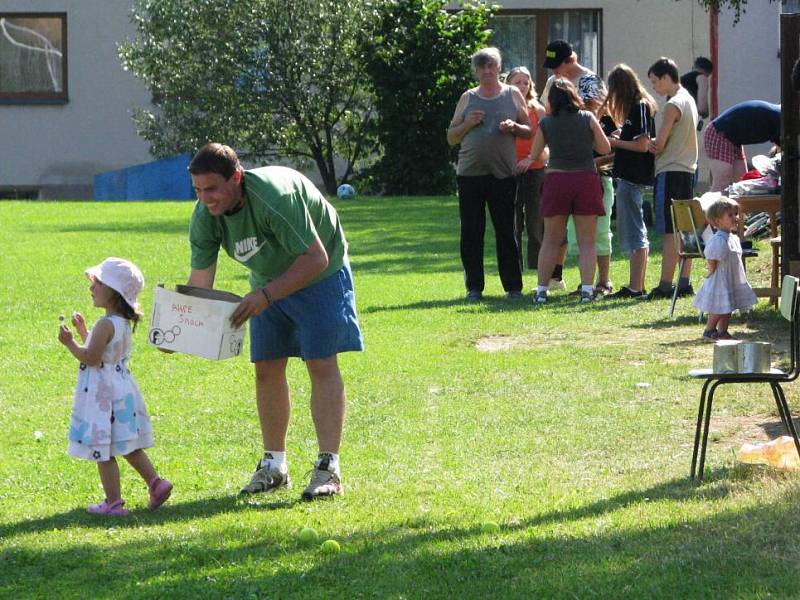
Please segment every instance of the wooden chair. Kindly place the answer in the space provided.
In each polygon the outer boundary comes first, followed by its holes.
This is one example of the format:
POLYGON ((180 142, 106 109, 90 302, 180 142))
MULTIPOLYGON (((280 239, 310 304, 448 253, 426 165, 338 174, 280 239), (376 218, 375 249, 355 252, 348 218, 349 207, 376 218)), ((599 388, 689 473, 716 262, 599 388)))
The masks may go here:
POLYGON ((793 381, 800 375, 800 312, 798 305, 798 278, 786 275, 783 280, 780 307, 781 315, 790 322, 790 364, 787 372, 773 367, 769 373, 715 373, 710 369, 698 369, 689 371, 690 378, 705 379, 701 394, 694 443, 690 475, 692 479, 702 480, 704 467, 713 397, 718 385, 733 383, 769 383, 782 422, 788 433, 793 437, 795 446, 800 457, 800 442, 781 384, 793 381), (699 449, 699 466, 696 471, 698 455, 699 449))
MULTIPOLYGON (((674 234, 673 238, 676 252, 679 258, 679 262, 676 275, 679 279, 685 262, 689 259, 704 258, 704 245, 702 233, 706 226, 705 214, 698 198, 692 199, 672 199, 670 207, 674 234)), ((669 314, 670 318, 673 316, 678 294, 678 282, 674 286, 673 295, 669 314)))

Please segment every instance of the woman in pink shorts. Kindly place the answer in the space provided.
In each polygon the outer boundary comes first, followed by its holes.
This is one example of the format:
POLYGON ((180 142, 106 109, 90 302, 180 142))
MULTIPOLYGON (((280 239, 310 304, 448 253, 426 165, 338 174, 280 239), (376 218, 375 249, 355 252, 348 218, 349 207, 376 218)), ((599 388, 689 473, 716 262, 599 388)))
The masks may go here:
POLYGON ((566 79, 556 78, 551 86, 547 100, 549 115, 541 120, 531 148, 531 157, 536 160, 548 145, 550 157, 541 193, 540 212, 544 222, 544 237, 538 263, 538 287, 534 297, 535 304, 546 304, 548 286, 564 237, 568 216, 573 215, 579 249, 579 267, 581 278, 581 303, 594 300, 593 280, 596 261, 595 248, 595 229, 597 217, 605 214, 603 203, 603 192, 593 157, 593 149, 600 154, 610 153, 610 144, 594 114, 583 109, 583 104, 573 84, 566 79))

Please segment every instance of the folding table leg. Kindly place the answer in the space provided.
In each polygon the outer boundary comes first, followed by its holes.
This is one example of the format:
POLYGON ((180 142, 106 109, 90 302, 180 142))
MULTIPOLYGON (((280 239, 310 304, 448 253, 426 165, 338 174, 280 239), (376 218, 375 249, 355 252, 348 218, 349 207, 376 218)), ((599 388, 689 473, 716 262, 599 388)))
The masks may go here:
POLYGON ((704 429, 702 437, 702 441, 700 450, 699 465, 697 476, 698 481, 703 479, 705 458, 707 446, 707 442, 710 426, 710 419, 714 393, 717 387, 724 382, 717 380, 711 385, 710 390, 707 395, 704 424, 704 429))
POLYGON ((771 382, 771 386, 774 394, 778 397, 786 417, 786 420, 785 424, 789 432, 793 438, 794 443, 800 458, 800 441, 795 427, 793 421, 791 413, 781 386, 778 382, 771 382))
POLYGON ((773 394, 782 424, 787 432, 790 432, 788 420, 790 417, 787 413, 787 408, 784 407, 781 399, 780 386, 776 387, 776 384, 774 382, 770 382, 770 387, 773 394))
POLYGON ((712 379, 706 379, 702 388, 699 406, 694 443, 692 458, 691 462, 690 479, 695 479, 696 469, 696 463, 700 441, 701 428, 703 420, 707 388, 712 379))

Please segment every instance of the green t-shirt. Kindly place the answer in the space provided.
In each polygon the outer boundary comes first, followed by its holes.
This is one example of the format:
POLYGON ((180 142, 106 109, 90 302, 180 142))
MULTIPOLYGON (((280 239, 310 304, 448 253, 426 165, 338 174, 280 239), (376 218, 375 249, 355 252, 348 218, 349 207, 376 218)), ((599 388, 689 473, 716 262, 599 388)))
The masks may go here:
POLYGON ((193 269, 205 269, 214 264, 221 246, 232 257, 250 270, 251 289, 262 287, 285 272, 294 261, 308 250, 317 234, 325 248, 329 259, 328 267, 312 283, 319 281, 338 271, 343 265, 347 244, 335 209, 312 183, 300 173, 286 167, 270 166, 247 171, 244 175, 245 206, 233 215, 211 216, 203 202, 196 202, 190 223, 191 265, 193 269))

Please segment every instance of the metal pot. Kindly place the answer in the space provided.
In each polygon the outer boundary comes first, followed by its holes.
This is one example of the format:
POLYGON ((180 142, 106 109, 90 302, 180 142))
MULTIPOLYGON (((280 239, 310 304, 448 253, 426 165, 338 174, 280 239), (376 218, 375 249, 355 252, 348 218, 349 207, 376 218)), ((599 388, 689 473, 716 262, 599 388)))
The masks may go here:
POLYGON ((737 373, 739 367, 738 354, 737 350, 741 343, 739 340, 722 340, 715 343, 713 357, 713 373, 737 373))
POLYGON ((737 348, 738 360, 738 373, 769 373, 771 366, 771 344, 766 342, 748 342, 739 344, 737 348))

